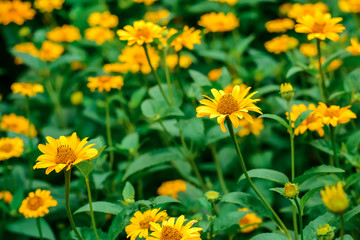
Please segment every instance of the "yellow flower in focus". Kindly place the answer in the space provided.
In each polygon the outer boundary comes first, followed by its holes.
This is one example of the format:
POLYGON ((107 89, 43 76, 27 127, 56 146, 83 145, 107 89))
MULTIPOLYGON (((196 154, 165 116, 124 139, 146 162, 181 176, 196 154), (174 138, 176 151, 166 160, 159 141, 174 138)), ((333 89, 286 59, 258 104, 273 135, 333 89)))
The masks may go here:
POLYGON ((195 28, 189 28, 188 26, 184 26, 183 31, 180 35, 179 35, 172 41, 171 46, 173 46, 175 50, 175 51, 179 51, 185 47, 191 50, 195 49, 194 48, 194 44, 201 44, 201 37, 200 35, 201 31, 199 30, 195 30, 195 28))
POLYGON ((297 185, 290 182, 287 183, 286 182, 283 190, 283 194, 286 198, 290 199, 294 199, 298 196, 299 192, 299 189, 297 185))
POLYGON ((153 231, 147 239, 148 240, 201 240, 199 232, 204 229, 197 227, 192 227, 196 220, 192 220, 188 222, 184 226, 186 220, 183 214, 176 219, 173 217, 166 220, 162 221, 161 225, 158 223, 150 223, 151 227, 153 231))
POLYGON ((197 25, 205 27, 209 32, 224 32, 231 31, 240 26, 240 22, 238 18, 232 13, 230 13, 226 14, 222 12, 218 13, 212 12, 211 13, 202 15, 199 20, 197 25))
POLYGON ((306 15, 298 18, 297 20, 298 24, 295 25, 295 31, 299 33, 307 33, 308 40, 311 40, 315 38, 322 40, 324 40, 327 38, 333 41, 339 40, 339 33, 343 32, 346 28, 341 24, 338 23, 342 21, 341 17, 336 18, 332 18, 330 13, 323 14, 317 11, 314 16, 310 15, 306 15))
POLYGON ((304 56, 309 57, 313 57, 317 55, 317 46, 315 44, 311 43, 305 44, 307 43, 304 43, 300 45, 300 51, 304 56))
POLYGON ((297 39, 289 36, 285 34, 284 35, 277 37, 276 37, 269 41, 265 42, 265 45, 264 45, 267 51, 277 54, 279 54, 283 52, 287 52, 287 51, 292 49, 295 48, 298 44, 299 43, 297 39))
POLYGON ((22 140, 18 137, 14 138, 2 137, 4 138, 0 138, 0 161, 8 160, 9 159, 13 157, 20 157, 24 150, 24 144, 22 140))
POLYGON ((34 7, 38 9, 42 12, 51 12, 55 9, 59 10, 62 9, 62 6, 65 0, 35 0, 34 5, 34 7))
POLYGON ((351 38, 351 46, 349 46, 345 49, 348 50, 351 54, 352 55, 360 55, 360 46, 359 42, 357 38, 351 38))
POLYGON ((114 76, 102 75, 104 76, 94 77, 89 77, 88 79, 89 83, 87 85, 93 93, 94 92, 96 88, 99 92, 105 91, 108 92, 112 90, 110 89, 119 89, 119 91, 124 84, 124 79, 120 76, 114 76))
POLYGON ((118 24, 118 18, 116 15, 112 15, 109 11, 102 12, 104 13, 96 12, 92 13, 87 19, 88 23, 91 27, 100 26, 104 28, 112 28, 117 26, 118 24))
POLYGON ((340 9, 345 12, 356 13, 360 13, 360 1, 358 0, 339 0, 338 4, 340 9))
POLYGON ((111 30, 107 28, 99 27, 92 27, 87 29, 86 29, 84 33, 85 33, 85 38, 89 40, 94 41, 99 45, 102 45, 105 41, 109 41, 113 40, 115 35, 114 31, 111 30))
POLYGON ((207 75, 207 76, 209 79, 209 80, 214 82, 218 80, 220 77, 222 72, 222 68, 216 68, 218 69, 213 69, 210 71, 209 72, 207 75))
POLYGON ((320 224, 317 230, 317 234, 318 240, 332 240, 334 238, 335 234, 333 228, 328 224, 324 224, 322 227, 320 224))
POLYGON ((283 99, 287 100, 285 101, 290 101, 294 96, 294 90, 291 84, 289 83, 283 83, 282 85, 281 83, 280 89, 280 93, 283 99))
POLYGON ((163 196, 170 196, 176 199, 178 199, 178 193, 181 192, 185 192, 186 190, 186 184, 184 180, 179 179, 177 180, 167 181, 162 183, 161 185, 157 190, 158 195, 163 196))
POLYGON ((297 19, 307 15, 315 16, 316 12, 325 13, 327 13, 329 10, 328 6, 322 2, 317 2, 319 3, 312 4, 306 3, 308 4, 301 4, 297 3, 293 4, 289 10, 288 11, 288 17, 295 19, 297 19))
POLYGON ((138 3, 144 3, 146 5, 150 5, 156 1, 158 0, 133 0, 133 2, 138 3))
POLYGON ((146 12, 144 16, 144 20, 158 24, 162 25, 166 25, 169 21, 170 13, 168 10, 164 9, 162 10, 151 12, 146 12))
POLYGON ((33 19, 36 13, 36 11, 35 10, 31 8, 31 2, 25 1, 27 2, 23 2, 19 0, 14 0, 12 1, 0 1, 0 24, 8 25, 9 23, 13 22, 18 25, 23 25, 25 21, 33 19))
MULTIPOLYGON (((178 64, 178 55, 176 54, 171 54, 166 56, 166 62, 167 66, 171 69, 174 69, 178 64)), ((191 57, 185 55, 181 55, 183 56, 180 56, 180 64, 179 64, 181 68, 190 68, 188 67, 192 64, 192 60, 191 57)))
POLYGON ((197 117, 203 117, 208 116, 211 118, 216 118, 217 116, 217 121, 220 126, 222 131, 226 133, 226 129, 224 125, 224 122, 226 118, 230 119, 236 129, 239 125, 239 119, 245 119, 251 123, 254 122, 252 117, 247 112, 252 111, 262 114, 261 109, 254 104, 261 99, 252 99, 250 98, 258 92, 254 92, 248 95, 251 87, 241 89, 237 84, 233 89, 232 93, 226 93, 222 90, 210 89, 215 99, 212 99, 206 96, 204 96, 208 99, 204 99, 199 102, 205 106, 200 106, 196 108, 197 117))
POLYGON ((62 55, 64 51, 64 47, 60 45, 46 40, 46 41, 43 42, 39 52, 39 58, 43 61, 47 61, 51 62, 56 60, 57 59, 62 55))
POLYGON ((122 29, 117 31, 118 37, 119 35, 120 40, 123 40, 128 41, 128 45, 132 45, 136 43, 136 44, 141 45, 153 42, 155 40, 153 39, 158 39, 162 37, 162 35, 161 35, 164 30, 164 28, 151 22, 146 22, 142 20, 138 21, 134 21, 133 26, 129 25, 125 25, 124 30, 122 29))
POLYGON ((20 94, 23 96, 27 96, 30 97, 34 96, 38 93, 40 93, 44 92, 44 88, 41 84, 33 83, 28 83, 16 82, 18 83, 13 83, 11 86, 12 92, 15 94, 19 93, 20 94))
POLYGON ((73 63, 72 61, 70 65, 71 69, 71 70, 76 71, 85 69, 86 66, 85 63, 84 63, 80 61, 74 61, 73 63))
POLYGON ((288 18, 283 18, 285 19, 277 19, 266 22, 265 25, 266 30, 271 33, 279 33, 279 32, 283 33, 294 28, 294 22, 293 20, 288 18))
POLYGON ((83 93, 81 91, 77 91, 73 93, 72 93, 70 97, 70 100, 73 105, 80 105, 82 103, 83 99, 83 93))
POLYGON ((46 34, 46 37, 50 40, 56 42, 72 42, 80 40, 81 38, 80 30, 76 27, 71 25, 64 25, 55 28, 46 34))
POLYGON ((240 119, 239 122, 239 127, 243 127, 236 133, 241 137, 242 137, 250 135, 251 133, 255 135, 259 135, 261 131, 262 130, 264 129, 263 120, 262 118, 254 118, 253 121, 253 123, 251 123, 244 119, 240 119))
MULTIPOLYGON (((260 218, 254 213, 247 213, 244 217, 239 220, 239 224, 241 229, 240 231, 243 233, 249 233, 253 231, 259 227, 259 223, 260 224, 263 222, 261 218, 260 218)), ((241 208, 243 209, 238 209, 238 211, 249 211, 249 209, 247 208, 241 208)))
POLYGON ((12 113, 8 115, 3 115, 0 123, 0 127, 6 131, 10 131, 28 136, 29 130, 29 123, 30 125, 30 137, 34 137, 38 134, 33 124, 30 123, 28 119, 27 119, 22 116, 18 116, 13 113, 12 113))
POLYGON ((237 0, 210 0, 208 1, 213 1, 217 2, 224 3, 228 4, 232 6, 237 5, 235 4, 239 1, 237 0))
POLYGON ((38 147, 43 154, 38 157, 36 161, 37 161, 33 169, 47 168, 46 169, 45 173, 48 174, 54 170, 58 173, 64 169, 67 171, 71 169, 71 167, 83 161, 90 159, 94 157, 98 154, 98 150, 91 147, 96 144, 88 144, 87 137, 80 141, 76 133, 72 133, 71 137, 60 136, 57 140, 49 136, 45 139, 49 142, 45 144, 47 145, 39 144, 38 147))
POLYGON ((107 73, 127 73, 129 70, 129 66, 127 64, 121 63, 108 63, 110 64, 105 64, 103 67, 103 71, 107 73))
POLYGON ((3 200, 5 203, 10 204, 12 202, 13 198, 13 196, 10 191, 4 190, 6 191, 0 191, 0 200, 3 200))
POLYGON ((52 192, 45 190, 38 189, 34 192, 30 192, 27 198, 23 200, 21 205, 19 209, 19 212, 25 216, 25 218, 34 218, 43 217, 46 215, 45 214, 49 213, 49 207, 53 207, 57 206, 57 201, 53 199, 54 198, 50 195, 51 193, 52 192))
POLYGON ((145 238, 147 239, 149 235, 149 231, 151 227, 150 223, 154 223, 163 221, 164 220, 168 219, 168 215, 167 215, 166 211, 160 211, 160 208, 156 209, 150 209, 142 213, 139 211, 135 212, 133 217, 130 220, 131 223, 125 227, 125 230, 127 234, 127 238, 130 238, 130 240, 136 240, 138 236, 140 238, 145 238))
POLYGON ((349 201, 344 191, 342 183, 338 182, 337 185, 332 186, 330 187, 326 184, 325 189, 320 191, 322 200, 324 204, 327 208, 330 211, 335 214, 342 214, 345 212, 349 205, 349 201))
POLYGON ((355 113, 354 113, 349 109, 351 106, 340 108, 340 106, 332 105, 329 107, 325 106, 327 105, 319 101, 319 105, 316 110, 316 113, 318 117, 322 118, 323 123, 327 125, 331 125, 336 128, 337 124, 343 124, 347 123, 352 119, 356 119, 357 117, 355 113))

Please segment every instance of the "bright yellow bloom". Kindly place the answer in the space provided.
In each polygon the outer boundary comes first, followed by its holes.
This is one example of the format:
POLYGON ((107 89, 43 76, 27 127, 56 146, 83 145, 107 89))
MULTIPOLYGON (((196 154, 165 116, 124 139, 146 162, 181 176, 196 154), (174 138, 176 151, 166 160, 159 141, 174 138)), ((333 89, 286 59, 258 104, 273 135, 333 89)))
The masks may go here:
POLYGON ((55 9, 59 10, 62 9, 62 6, 65 0, 35 0, 34 5, 34 7, 38 9, 42 12, 51 12, 55 9))
POLYGON ((210 71, 209 72, 207 75, 207 76, 209 79, 209 80, 214 82, 218 80, 220 77, 222 72, 222 68, 216 68, 218 69, 213 69, 210 71))
POLYGON ((156 1, 158 0, 133 0, 133 2, 138 3, 144 3, 146 5, 150 5, 156 1))
POLYGON ((48 174, 54 170, 58 173, 64 169, 67 171, 71 169, 71 167, 83 161, 88 160, 94 157, 98 154, 98 150, 91 147, 96 144, 88 144, 87 137, 80 141, 76 133, 72 133, 71 137, 60 136, 57 140, 49 136, 45 138, 49 142, 45 144, 47 145, 39 144, 38 147, 43 154, 38 157, 36 161, 37 161, 33 169, 47 168, 45 174, 48 174))
POLYGON ((87 20, 89 24, 91 27, 100 26, 104 28, 112 28, 117 26, 118 24, 118 18, 116 15, 112 15, 109 11, 106 11, 102 13, 98 12, 95 12, 90 15, 87 20))
POLYGON ((320 190, 322 200, 327 209, 335 214, 342 214, 345 212, 349 205, 349 201, 344 191, 342 183, 338 182, 336 186, 335 185, 330 187, 329 186, 325 186, 325 190, 320 190))
POLYGON ((293 20, 288 18, 283 18, 285 19, 277 19, 266 22, 265 25, 266 30, 271 33, 277 33, 281 32, 283 33, 294 28, 294 22, 293 20))
POLYGON ((70 100, 73 105, 80 105, 82 103, 83 99, 83 95, 82 91, 77 91, 73 93, 72 93, 70 97, 70 100))
POLYGON ((317 55, 317 46, 315 44, 311 43, 305 44, 307 43, 304 43, 300 45, 300 51, 304 56, 309 57, 313 57, 317 55))
POLYGON ((192 227, 196 220, 192 220, 188 222, 184 226, 184 222, 187 221, 183 215, 182 215, 176 219, 173 217, 166 220, 162 221, 161 226, 159 223, 155 223, 151 222, 150 224, 153 231, 147 239, 148 240, 201 240, 199 232, 204 229, 197 227, 192 227))
POLYGON ((119 35, 120 40, 123 40, 128 41, 128 45, 132 45, 136 43, 136 44, 141 45, 153 42, 155 40, 153 39, 158 39, 162 37, 162 35, 161 35, 164 30, 164 28, 151 22, 146 22, 142 20, 138 21, 134 21, 133 26, 130 25, 126 25, 122 31, 122 29, 117 31, 118 37, 119 35))
POLYGON ((44 88, 41 84, 33 83, 28 83, 16 82, 18 83, 13 83, 11 86, 12 91, 14 94, 18 93, 22 95, 22 96, 26 96, 30 97, 34 96, 38 93, 40 93, 44 92, 44 88))
POLYGON ((262 118, 254 118, 252 124, 246 120, 244 119, 240 119, 239 122, 239 127, 243 128, 241 129, 236 133, 240 136, 241 137, 242 137, 250 135, 251 133, 255 135, 259 135, 261 131, 262 130, 264 129, 263 120, 262 118))
POLYGON ((207 31, 212 32, 224 32, 231 31, 240 26, 240 20, 232 13, 230 13, 226 14, 222 12, 218 13, 212 12, 211 13, 202 15, 199 21, 198 20, 198 25, 201 26, 205 27, 207 31))
POLYGON ((36 12, 35 10, 31 8, 31 2, 25 1, 27 2, 23 2, 19 0, 15 0, 11 1, 0 1, 0 24, 8 25, 9 23, 13 22, 18 25, 23 25, 25 21, 33 19, 36 12))
POLYGON ((331 240, 333 239, 335 235, 334 231, 330 225, 328 224, 324 224, 322 227, 320 224, 317 230, 317 234, 318 240, 331 240))
POLYGON ((72 42, 80 40, 81 38, 80 30, 76 27, 71 25, 64 25, 55 28, 46 34, 46 37, 50 40, 56 42, 72 42))
MULTIPOLYGON (((249 233, 253 231, 259 227, 259 223, 260 224, 263 222, 261 218, 260 218, 254 213, 247 213, 244 217, 239 220, 239 224, 241 229, 240 231, 243 233, 249 233)), ((238 211, 249 211, 249 209, 247 208, 241 208, 243 209, 238 209, 238 211)))
POLYGON ((110 64, 105 64, 103 67, 103 71, 107 73, 127 73, 129 70, 129 66, 127 64, 121 63, 108 63, 110 64))
POLYGON ((169 21, 170 12, 168 10, 164 9, 162 10, 151 12, 146 12, 144 16, 144 20, 158 24, 162 25, 166 25, 169 21))
POLYGON ((360 13, 360 1, 358 0, 339 0, 338 4, 341 10, 345 12, 358 13, 360 13))
POLYGON ((248 86, 242 83, 243 81, 242 79, 238 78, 235 79, 231 82, 233 83, 231 83, 227 86, 224 88, 224 92, 226 93, 230 93, 232 92, 234 87, 236 86, 234 85, 239 85, 241 89, 246 89, 248 86))
POLYGON ((287 51, 292 49, 296 47, 298 44, 299 43, 297 39, 289 36, 285 34, 284 35, 277 37, 276 37, 269 41, 265 42, 265 47, 267 51, 277 54, 279 54, 283 52, 287 52, 287 51))
POLYGON ((149 235, 149 231, 151 227, 150 223, 154 223, 163 221, 164 220, 168 219, 168 216, 165 210, 160 212, 160 208, 157 209, 150 209, 142 213, 139 211, 135 212, 133 217, 130 220, 131 223, 125 227, 125 230, 127 234, 127 238, 130 238, 130 240, 134 240, 138 238, 137 237, 141 238, 145 238, 147 239, 149 235))
POLYGON ((237 5, 235 4, 239 1, 237 0, 210 0, 208 1, 213 1, 222 3, 226 3, 232 6, 237 5))
POLYGON ((54 198, 50 195, 51 193, 52 192, 45 190, 38 189, 34 192, 30 192, 27 198, 23 200, 21 205, 19 209, 19 212, 23 214, 26 218, 34 218, 43 217, 46 215, 45 214, 49 213, 49 207, 53 207, 57 206, 57 201, 53 199, 54 198))
POLYGON ((336 18, 332 18, 330 13, 323 14, 317 11, 314 16, 310 15, 306 15, 301 17, 297 19, 298 24, 295 27, 295 31, 301 33, 307 33, 308 40, 311 40, 315 38, 322 40, 324 40, 327 38, 333 41, 337 41, 339 38, 339 33, 344 32, 342 31, 346 28, 341 24, 338 23, 342 21, 341 17, 336 18))
POLYGON ((14 138, 2 137, 4 138, 0 138, 0 161, 8 160, 9 159, 13 157, 20 157, 24 150, 24 144, 22 140, 18 137, 14 138))
POLYGON ((359 42, 357 38, 351 38, 351 46, 349 46, 345 49, 347 50, 353 55, 360 55, 360 46, 359 42))
POLYGON ((62 55, 64 51, 64 47, 60 45, 46 40, 46 41, 43 42, 39 52, 39 58, 43 61, 47 61, 51 62, 56 60, 57 59, 62 55))
POLYGON ((107 92, 111 91, 111 89, 119 89, 119 91, 124 84, 124 79, 120 76, 114 76, 102 75, 104 76, 94 77, 89 77, 88 79, 89 83, 87 85, 93 93, 94 92, 96 88, 99 92, 101 92, 105 90, 107 92))
POLYGON ((299 192, 299 189, 297 185, 290 182, 287 183, 286 182, 283 190, 283 194, 286 198, 290 199, 294 199, 298 196, 299 192))
POLYGON ((167 181, 162 183, 160 187, 159 187, 157 191, 158 195, 163 196, 170 196, 176 199, 178 199, 178 193, 181 192, 185 192, 186 190, 186 184, 184 180, 179 179, 177 180, 167 181))
POLYGON ((10 131, 28 136, 29 132, 29 124, 30 126, 30 137, 34 137, 38 134, 33 124, 30 123, 28 119, 27 119, 22 116, 18 116, 13 113, 12 113, 8 115, 3 115, 1 120, 0 127, 6 131, 10 131))
POLYGON ((92 27, 85 30, 85 38, 89 40, 94 41, 99 45, 101 45, 106 41, 110 41, 114 39, 115 33, 115 32, 107 28, 99 27, 92 27))
POLYGON ((189 28, 188 26, 184 26, 183 31, 180 35, 179 35, 172 41, 171 46, 173 46, 175 50, 175 51, 179 51, 185 47, 191 50, 195 49, 194 48, 194 44, 201 44, 201 34, 200 36, 201 31, 199 30, 195 30, 195 28, 189 28))
POLYGON ((252 87, 242 89, 237 84, 233 89, 232 93, 228 93, 228 94, 221 90, 211 89, 211 91, 215 99, 212 99, 204 95, 208 99, 204 99, 199 102, 205 106, 200 106, 196 108, 197 115, 195 116, 200 117, 208 116, 211 118, 216 118, 217 116, 217 121, 220 126, 222 131, 226 133, 226 129, 224 125, 224 122, 226 118, 230 119, 236 129, 239 125, 239 119, 245 119, 251 123, 253 123, 253 118, 247 112, 252 111, 262 114, 261 109, 254 104, 261 99, 252 99, 250 98, 258 92, 254 92, 248 95, 247 95, 252 87))
POLYGON ((10 204, 12 202, 13 198, 13 196, 10 191, 4 190, 6 191, 0 191, 0 200, 3 200, 5 203, 10 204))
POLYGON ((322 118, 323 123, 327 125, 331 125, 336 128, 337 124, 343 124, 347 123, 352 119, 356 119, 357 117, 355 113, 354 113, 349 109, 351 106, 340 108, 340 106, 332 105, 329 107, 325 106, 327 105, 319 101, 319 105, 316 110, 316 113, 318 117, 322 118))
MULTIPOLYGON (((171 54, 166 56, 166 62, 167 66, 171 69, 174 69, 178 64, 178 55, 176 54, 171 54)), ((189 67, 192 63, 192 58, 186 55, 181 55, 180 58, 180 64, 179 64, 181 68, 189 68, 189 67)))
POLYGON ((319 3, 311 4, 301 4, 297 3, 293 4, 289 10, 288 11, 288 17, 296 19, 308 15, 315 16, 316 12, 327 13, 329 10, 328 6, 322 2, 317 2, 319 3))

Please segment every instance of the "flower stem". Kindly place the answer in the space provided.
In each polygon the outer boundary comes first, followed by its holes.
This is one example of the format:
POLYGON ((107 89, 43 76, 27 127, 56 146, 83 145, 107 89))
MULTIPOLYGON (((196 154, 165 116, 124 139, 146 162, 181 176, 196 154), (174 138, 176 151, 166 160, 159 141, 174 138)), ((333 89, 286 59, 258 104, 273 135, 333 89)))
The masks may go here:
POLYGON ((275 221, 280 225, 281 229, 286 235, 289 239, 293 239, 292 238, 288 230, 285 225, 273 209, 268 203, 253 183, 251 179, 248 174, 245 163, 243 158, 239 147, 236 141, 236 140, 233 127, 229 119, 227 118, 226 120, 230 135, 236 150, 240 163, 242 169, 244 174, 246 177, 252 188, 261 200, 263 203, 270 211, 273 215, 275 221))
POLYGON ((39 236, 40 240, 43 240, 43 236, 41 226, 40 218, 38 218, 40 217, 36 218, 37 227, 39 232, 39 236))
POLYGON ((84 239, 78 231, 75 224, 70 207, 69 200, 70 189, 71 173, 71 169, 67 171, 65 171, 65 202, 67 214, 72 228, 75 233, 80 240, 84 240, 84 239))
POLYGON ((95 236, 97 240, 101 240, 100 239, 97 232, 96 224, 93 211, 92 202, 91 192, 90 187, 89 180, 87 176, 85 176, 86 187, 87 189, 89 203, 91 219, 92 223, 92 228, 93 226, 95 236))
POLYGON ((295 239, 296 240, 298 240, 299 236, 298 235, 298 227, 297 216, 297 212, 296 207, 292 205, 292 210, 293 224, 295 239))
POLYGON ((167 85, 170 98, 170 103, 172 107, 174 105, 174 101, 172 92, 170 76, 169 71, 169 69, 166 63, 167 49, 168 48, 163 48, 163 52, 162 50, 163 56, 163 66, 165 70, 165 73, 167 85))
POLYGON ((301 209, 298 199, 295 199, 295 201, 298 211, 298 215, 300 227, 300 230, 301 240, 304 240, 303 235, 303 223, 302 218, 301 209))
POLYGON ((344 214, 341 214, 340 217, 341 224, 340 231, 340 240, 343 240, 344 238, 345 229, 344 228, 344 214))
POLYGON ((317 44, 318 56, 318 60, 320 76, 320 82, 319 86, 320 88, 323 100, 327 105, 328 102, 328 97, 326 89, 325 81, 325 77, 324 72, 322 67, 321 58, 321 54, 320 39, 317 39, 317 44))
POLYGON ((335 166, 338 167, 339 167, 339 162, 337 154, 336 146, 335 133, 335 129, 334 127, 330 125, 329 127, 330 129, 330 136, 332 144, 333 152, 333 157, 334 161, 330 157, 330 165, 334 166, 334 162, 335 160, 335 166))
POLYGON ((214 161, 216 168, 219 180, 222 190, 224 194, 228 193, 228 188, 227 190, 226 184, 224 179, 222 170, 219 162, 218 157, 216 153, 216 149, 214 144, 211 144, 210 147, 211 152, 213 156, 214 161))
MULTIPOLYGON (((30 112, 30 100, 29 96, 26 96, 26 110, 27 118, 29 122, 28 131, 27 133, 29 141, 29 151, 32 152, 33 150, 33 140, 31 136, 31 129, 30 112)), ((29 187, 28 185, 29 191, 32 187, 33 179, 34 179, 33 166, 32 160, 30 160, 29 163, 29 177, 30 175, 29 183, 29 187)))
POLYGON ((211 203, 211 216, 210 231, 210 240, 213 240, 214 236, 214 221, 216 216, 215 213, 215 204, 213 203, 211 203))
POLYGON ((109 166, 109 170, 112 171, 114 162, 114 153, 112 149, 113 143, 112 145, 111 127, 110 116, 109 103, 109 99, 108 94, 105 90, 105 98, 106 116, 106 126, 107 140, 108 144, 111 149, 109 152, 110 158, 109 166))

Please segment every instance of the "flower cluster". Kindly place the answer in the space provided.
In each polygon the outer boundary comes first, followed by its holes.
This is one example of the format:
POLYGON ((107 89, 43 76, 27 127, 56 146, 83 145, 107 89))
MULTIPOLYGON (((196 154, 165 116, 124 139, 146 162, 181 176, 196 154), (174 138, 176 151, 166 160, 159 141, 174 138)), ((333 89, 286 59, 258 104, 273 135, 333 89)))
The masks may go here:
POLYGON ((23 25, 25 21, 33 19, 36 13, 36 11, 35 10, 31 8, 31 2, 25 1, 27 2, 24 2, 20 0, 15 0, 11 1, 0 1, 0 24, 2 24, 7 25, 13 22, 14 23, 18 25, 23 25))
POLYGON ((212 12, 211 13, 202 15, 199 21, 198 20, 198 25, 206 28, 206 31, 211 32, 226 32, 231 31, 235 29, 240 26, 240 20, 232 13, 224 14, 226 13, 220 12, 218 13, 212 12))
POLYGON ((102 13, 100 12, 95 12, 90 15, 87 20, 89 25, 90 25, 90 28, 86 29, 85 32, 85 38, 89 40, 94 41, 98 44, 96 45, 102 45, 104 42, 113 40, 115 35, 115 32, 109 28, 117 27, 118 23, 118 18, 116 15, 112 15, 109 11, 106 11, 102 13))
POLYGON ((299 43, 299 41, 295 38, 287 36, 289 35, 284 34, 284 35, 277 37, 276 37, 269 41, 265 42, 265 47, 267 51, 277 54, 279 54, 295 48, 299 43))

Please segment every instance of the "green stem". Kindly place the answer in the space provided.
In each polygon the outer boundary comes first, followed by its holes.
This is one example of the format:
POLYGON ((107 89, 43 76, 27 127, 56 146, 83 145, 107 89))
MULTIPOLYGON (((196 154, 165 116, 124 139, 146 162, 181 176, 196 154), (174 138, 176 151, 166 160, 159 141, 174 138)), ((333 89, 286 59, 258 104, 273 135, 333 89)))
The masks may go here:
POLYGON ((60 127, 62 128, 66 128, 66 125, 65 120, 62 113, 62 107, 60 101, 60 94, 58 94, 55 92, 53 87, 50 81, 51 80, 47 78, 50 76, 45 76, 44 83, 45 88, 49 95, 51 100, 54 105, 54 107, 55 113, 59 122, 60 127))
POLYGON ((214 226, 215 214, 214 207, 215 209, 214 203, 211 203, 211 216, 210 231, 210 240, 213 240, 214 236, 214 226))
POLYGON ((6 190, 10 189, 9 184, 9 165, 8 163, 9 159, 8 159, 4 161, 4 168, 5 166, 4 173, 4 177, 3 175, 4 181, 4 190, 6 190))
POLYGON ((95 236, 97 240, 101 240, 100 239, 97 232, 96 224, 93 211, 92 200, 90 187, 89 180, 87 176, 85 176, 86 187, 87 189, 89 203, 91 219, 92 223, 92 228, 93 226, 95 236))
POLYGON ((192 166, 193 171, 194 169, 195 174, 197 177, 199 181, 201 187, 204 192, 208 189, 207 188, 202 177, 200 172, 195 162, 194 157, 188 157, 189 160, 192 166))
POLYGON ((295 239, 296 240, 298 240, 299 236, 298 235, 298 228, 297 215, 297 211, 295 206, 293 204, 292 206, 292 210, 293 224, 295 239))
POLYGON ((228 188, 227 190, 226 184, 224 179, 223 174, 220 163, 219 162, 218 157, 216 151, 215 145, 213 144, 211 144, 210 147, 211 152, 213 157, 217 172, 217 173, 222 190, 224 194, 227 194, 228 192, 228 188))
POLYGON ((72 228, 75 233, 80 240, 84 240, 84 239, 78 231, 75 224, 72 214, 69 202, 70 187, 71 175, 71 169, 67 171, 65 171, 65 202, 67 214, 72 228))
POLYGON ((344 228, 344 214, 341 214, 340 217, 341 224, 340 231, 340 240, 343 240, 344 238, 345 229, 344 228))
POLYGON ((288 230, 283 222, 261 194, 253 183, 251 179, 248 174, 245 163, 235 137, 234 130, 232 124, 228 118, 226 120, 230 135, 236 150, 240 163, 243 172, 246 177, 252 188, 261 200, 266 207, 270 210, 274 217, 276 222, 281 226, 281 230, 284 231, 284 232, 289 239, 293 239, 292 238, 288 230))
POLYGON ((327 105, 328 103, 328 97, 326 89, 325 81, 325 77, 324 72, 322 67, 321 58, 321 54, 320 39, 317 39, 317 44, 318 56, 318 60, 320 76, 320 83, 319 85, 321 92, 323 100, 327 105))
POLYGON ((330 129, 330 136, 332 144, 333 152, 334 156, 333 154, 333 159, 331 157, 330 160, 330 165, 334 166, 334 162, 335 160, 335 166, 338 167, 339 167, 339 162, 337 154, 336 145, 335 134, 335 130, 334 132, 335 128, 334 127, 330 125, 329 127, 330 129), (333 160, 334 159, 334 161, 333 160))
MULTIPOLYGON (((31 136, 31 129, 30 112, 30 100, 29 96, 26 96, 26 108, 27 118, 29 122, 28 131, 27 129, 28 133, 29 145, 30 145, 29 150, 31 153, 33 150, 33 140, 31 136)), ((29 187, 28 185, 29 191, 32 187, 33 179, 34 179, 33 166, 32 160, 29 160, 29 174, 30 178, 29 181, 29 187)))
POLYGON ((173 93, 172 95, 171 81, 170 76, 169 69, 166 63, 167 49, 165 48, 164 47, 162 52, 163 54, 163 66, 165 70, 165 73, 167 85, 170 98, 170 103, 172 107, 174 104, 173 93))
POLYGON ((300 230, 301 240, 304 240, 303 235, 303 223, 302 218, 301 209, 298 199, 295 199, 296 206, 298 210, 298 215, 300 227, 300 230))
POLYGON ((40 217, 36 218, 37 228, 38 228, 40 240, 43 240, 43 236, 41 226, 40 218, 38 218, 40 217))
POLYGON ((187 97, 186 90, 185 92, 184 86, 182 82, 181 73, 180 58, 180 54, 181 50, 177 52, 177 57, 178 61, 177 66, 177 70, 178 78, 177 76, 178 83, 180 87, 180 89, 182 93, 185 97, 187 97))
POLYGON ((291 153, 291 177, 292 181, 294 180, 295 176, 295 163, 294 146, 294 130, 292 126, 291 115, 291 110, 290 101, 287 101, 287 106, 289 121, 289 128, 290 126, 289 133, 290 137, 291 153))
POLYGON ((112 145, 111 127, 110 116, 109 103, 109 99, 108 94, 105 90, 105 98, 106 116, 106 126, 107 140, 108 144, 111 149, 109 152, 110 158, 109 166, 109 170, 112 171, 114 162, 114 153, 112 149, 113 143, 112 145))
POLYGON ((161 93, 166 102, 170 107, 171 105, 169 101, 166 96, 161 84, 161 81, 155 69, 154 69, 150 59, 147 47, 147 46, 144 42, 143 46, 148 62, 155 79, 156 79, 157 82, 161 93))

